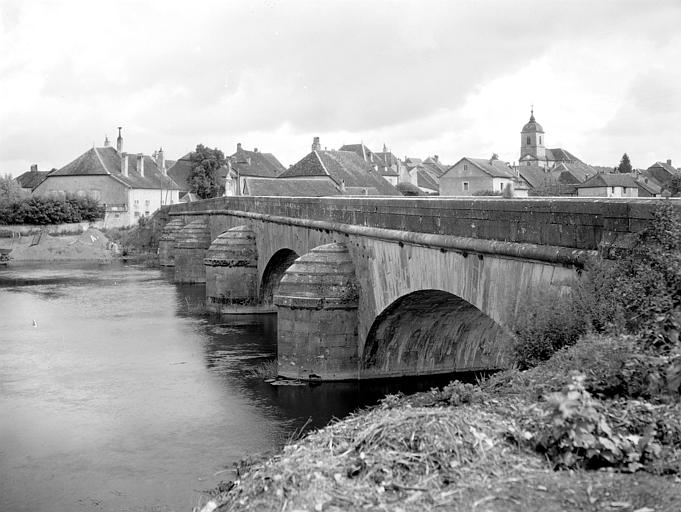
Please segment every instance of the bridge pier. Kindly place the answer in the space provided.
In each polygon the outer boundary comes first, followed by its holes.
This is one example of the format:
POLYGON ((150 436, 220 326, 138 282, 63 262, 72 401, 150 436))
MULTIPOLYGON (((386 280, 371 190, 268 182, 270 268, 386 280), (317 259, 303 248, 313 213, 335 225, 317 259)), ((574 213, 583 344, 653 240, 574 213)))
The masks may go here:
POLYGON ((208 223, 203 219, 199 219, 188 224, 177 233, 174 250, 175 272, 175 282, 182 283, 205 283, 206 277, 204 262, 205 254, 211 243, 211 238, 208 223))
POLYGON ((159 239, 159 264, 162 266, 174 266, 174 248, 177 235, 185 225, 181 218, 175 218, 166 224, 159 239))
POLYGON ((218 311, 227 306, 253 306, 258 300, 257 290, 258 280, 258 258, 255 234, 248 226, 237 226, 219 235, 212 243, 206 254, 204 261, 206 278, 206 303, 209 310, 218 311))
POLYGON ((355 276, 354 265, 347 248, 343 244, 333 243, 317 247, 297 260, 285 273, 274 299, 278 315, 278 376, 308 380, 341 380, 358 379, 357 329, 358 287, 355 276))

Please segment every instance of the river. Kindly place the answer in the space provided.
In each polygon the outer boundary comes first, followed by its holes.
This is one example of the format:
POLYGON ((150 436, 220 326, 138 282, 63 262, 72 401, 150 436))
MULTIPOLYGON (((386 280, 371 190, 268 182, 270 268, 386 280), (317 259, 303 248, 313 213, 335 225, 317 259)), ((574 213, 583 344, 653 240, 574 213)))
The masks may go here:
POLYGON ((16 264, 0 271, 0 510, 16 512, 140 511, 189 511, 200 502, 201 492, 233 478, 232 465, 247 456, 274 450, 305 425, 316 428, 399 389, 413 391, 441 383, 443 379, 358 383, 329 383, 313 386, 273 386, 252 375, 253 368, 276 355, 276 316, 214 318, 195 312, 206 291, 202 285, 182 286, 172 283, 172 271, 121 264, 100 265, 66 264, 49 267, 16 264))

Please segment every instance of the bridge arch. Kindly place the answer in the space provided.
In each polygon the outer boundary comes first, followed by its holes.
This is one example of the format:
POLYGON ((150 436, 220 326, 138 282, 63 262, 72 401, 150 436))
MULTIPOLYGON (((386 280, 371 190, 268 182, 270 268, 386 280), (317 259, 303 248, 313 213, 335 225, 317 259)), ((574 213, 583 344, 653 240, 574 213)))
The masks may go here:
POLYGON ((263 272, 262 278, 260 282, 260 303, 268 305, 273 304, 273 296, 275 295, 282 278, 287 270, 299 256, 295 251, 287 248, 282 248, 275 252, 269 260, 263 272))
POLYGON ((383 310, 375 319, 369 331, 360 362, 359 378, 429 374, 500 368, 505 366, 504 355, 512 336, 492 319, 466 300, 449 292, 437 289, 427 289, 412 292, 400 297, 383 310))

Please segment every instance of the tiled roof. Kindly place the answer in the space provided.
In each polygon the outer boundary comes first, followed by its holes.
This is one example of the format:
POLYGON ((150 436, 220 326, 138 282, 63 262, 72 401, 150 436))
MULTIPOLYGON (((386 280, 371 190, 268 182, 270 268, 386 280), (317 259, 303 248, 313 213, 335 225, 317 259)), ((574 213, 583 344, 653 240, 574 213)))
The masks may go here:
POLYGON ((350 151, 360 156, 363 160, 370 161, 370 155, 375 154, 371 150, 362 143, 358 144, 354 144, 344 145, 338 150, 343 151, 350 151))
POLYGON ((656 163, 649 167, 649 169, 655 167, 661 168, 665 170, 672 175, 677 174, 680 172, 670 164, 663 162, 658 161, 656 163))
POLYGON ((439 180, 437 176, 433 172, 433 171, 423 166, 417 168, 416 172, 417 174, 417 186, 422 189, 427 189, 431 191, 439 192, 439 180))
POLYGON ((22 188, 25 188, 33 190, 41 183, 42 183, 49 173, 49 171, 27 171, 16 178, 16 180, 22 188))
POLYGON ((548 172, 541 168, 532 166, 520 166, 518 170, 521 177, 534 189, 538 189, 550 187, 554 187, 558 185, 558 175, 554 173, 548 172))
POLYGON ((582 162, 579 159, 568 151, 561 148, 553 148, 551 149, 545 149, 546 157, 549 161, 568 162, 582 162))
POLYGON ((429 157, 423 160, 422 164, 429 167, 440 177, 445 174, 449 167, 433 157, 429 157))
POLYGON ((380 195, 401 195, 395 188, 372 169, 370 165, 354 152, 346 151, 339 151, 322 150, 313 151, 280 175, 280 178, 317 176, 330 176, 338 186, 370 188, 375 188, 380 195))
POLYGON ((652 195, 656 195, 662 193, 662 187, 655 181, 647 178, 639 177, 636 181, 638 187, 643 189, 652 195))
POLYGON ((512 169, 508 165, 508 164, 499 160, 480 159, 467 157, 466 159, 492 177, 506 178, 513 179, 515 176, 512 169))
POLYGON ((341 191, 329 177, 323 178, 276 178, 246 177, 244 180, 244 195, 255 196, 277 196, 318 197, 342 195, 341 191))
POLYGON ((542 126, 537 122, 536 121, 532 113, 528 123, 525 124, 522 130, 522 132, 526 132, 531 131, 540 133, 544 133, 542 126))
POLYGON ((391 152, 377 152, 379 153, 374 153, 374 157, 379 159, 380 163, 387 166, 398 165, 398 158, 391 152))
POLYGON ((144 155, 144 177, 137 171, 137 155, 128 153, 128 176, 122 176, 121 171, 121 159, 117 151, 112 147, 101 147, 99 148, 92 148, 62 168, 50 173, 48 177, 59 176, 111 175, 115 179, 132 188, 151 189, 180 189, 170 176, 164 176, 157 167, 155 162, 149 155, 144 155))
POLYGON ((637 187, 637 184, 632 176, 628 174, 599 174, 581 184, 576 185, 577 188, 589 188, 613 186, 632 187, 637 187))
POLYGON ((359 195, 380 195, 377 189, 373 187, 346 187, 345 194, 346 195, 354 196, 359 195))
POLYGON ((239 149, 230 157, 232 167, 242 176, 247 177, 251 176, 260 177, 275 177, 285 171, 285 167, 276 158, 273 154, 256 151, 250 151, 239 149))
POLYGON ((597 171, 588 165, 581 162, 572 163, 562 162, 553 167, 552 171, 561 173, 558 179, 561 183, 572 184, 581 183, 596 175, 597 171))

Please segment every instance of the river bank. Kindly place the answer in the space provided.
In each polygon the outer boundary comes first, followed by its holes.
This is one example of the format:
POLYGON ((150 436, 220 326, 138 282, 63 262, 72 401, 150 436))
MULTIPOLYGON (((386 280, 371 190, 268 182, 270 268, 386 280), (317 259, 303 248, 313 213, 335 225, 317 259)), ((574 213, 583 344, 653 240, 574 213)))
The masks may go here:
POLYGON ((104 233, 96 229, 90 228, 82 233, 75 235, 51 235, 47 233, 11 238, 0 238, 0 248, 11 248, 10 256, 12 260, 19 262, 58 261, 86 261, 109 262, 116 258, 119 254, 118 246, 109 241, 104 233))
POLYGON ((591 510, 598 511, 679 512, 681 506, 681 409, 677 400, 614 395, 605 390, 619 371, 615 363, 610 367, 592 362, 609 353, 615 362, 628 358, 626 343, 610 339, 589 339, 559 353, 549 362, 525 373, 512 370, 493 376, 478 387, 455 382, 442 389, 408 396, 388 396, 379 406, 355 414, 288 444, 275 457, 238 466, 236 480, 227 484, 201 509, 205 511, 381 510, 534 511, 591 510))

